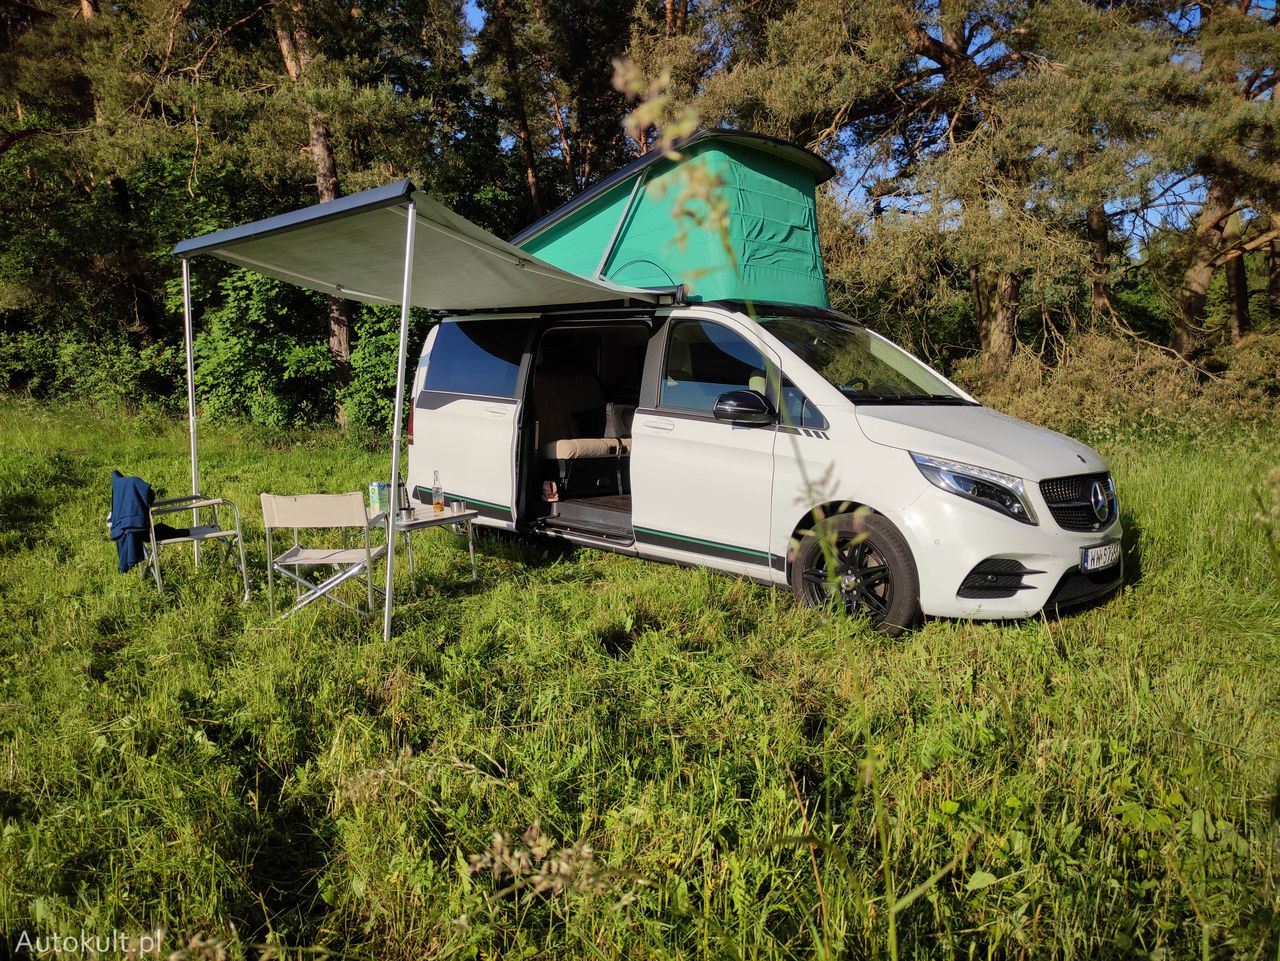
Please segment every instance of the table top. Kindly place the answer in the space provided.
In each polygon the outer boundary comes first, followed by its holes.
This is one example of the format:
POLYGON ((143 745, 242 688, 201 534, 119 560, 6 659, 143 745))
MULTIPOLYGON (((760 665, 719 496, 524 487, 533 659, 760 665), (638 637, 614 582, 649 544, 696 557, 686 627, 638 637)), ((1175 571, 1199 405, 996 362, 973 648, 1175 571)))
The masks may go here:
POLYGON ((471 520, 479 516, 478 510, 472 509, 464 509, 460 511, 454 511, 448 508, 438 512, 433 510, 429 507, 414 508, 412 519, 405 521, 397 517, 394 528, 398 531, 410 531, 471 520))

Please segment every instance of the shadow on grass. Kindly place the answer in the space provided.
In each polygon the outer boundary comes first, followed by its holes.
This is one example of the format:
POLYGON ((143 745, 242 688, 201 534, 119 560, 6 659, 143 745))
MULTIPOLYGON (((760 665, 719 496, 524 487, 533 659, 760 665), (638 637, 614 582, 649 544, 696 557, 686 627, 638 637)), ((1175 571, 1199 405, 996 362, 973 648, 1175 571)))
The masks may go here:
POLYGON ((540 569, 577 560, 581 548, 574 544, 553 537, 541 537, 494 528, 476 531, 477 551, 513 562, 530 569, 540 569))
POLYGON ((1121 521, 1124 531, 1122 542, 1122 554, 1125 567, 1124 585, 1135 585, 1141 582, 1144 574, 1143 559, 1143 531, 1133 514, 1122 510, 1121 521))
POLYGON ((45 525, 42 521, 41 499, 31 492, 24 491, 10 494, 0 494, 0 555, 15 552, 35 549, 44 538, 45 525))
MULTIPOLYGON (((10 490, 0 494, 0 555, 21 550, 33 550, 45 540, 50 518, 68 501, 83 498, 90 482, 87 467, 75 459, 58 453, 41 457, 34 456, 24 464, 19 476, 8 483, 10 490)), ((103 477, 99 490, 104 494, 103 503, 109 505, 110 477, 103 477)), ((105 518, 106 506, 101 514, 105 518)))
POLYGON ((312 812, 304 800, 283 795, 284 782, 264 765, 258 769, 254 784, 259 815, 245 847, 253 850, 251 858, 244 866, 247 886, 257 900, 241 904, 235 920, 240 932, 249 934, 249 943, 264 943, 270 933, 282 934, 291 939, 314 939, 328 910, 321 893, 321 877, 331 865, 333 852, 328 841, 321 832, 324 814, 312 812))

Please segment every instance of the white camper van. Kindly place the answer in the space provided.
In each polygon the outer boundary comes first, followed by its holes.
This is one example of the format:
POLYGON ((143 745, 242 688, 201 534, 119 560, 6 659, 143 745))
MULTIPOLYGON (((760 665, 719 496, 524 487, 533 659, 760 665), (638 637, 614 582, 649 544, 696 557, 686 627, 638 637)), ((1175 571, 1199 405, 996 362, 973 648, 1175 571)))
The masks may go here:
POLYGON ((1105 461, 1089 446, 990 410, 904 350, 831 309, 722 302, 657 307, 570 308, 503 315, 478 313, 449 317, 431 329, 423 346, 412 391, 408 479, 412 498, 429 503, 435 471, 451 500, 463 500, 481 513, 481 523, 679 564, 695 564, 787 587, 806 605, 837 599, 891 633, 913 626, 922 615, 974 618, 1013 618, 1085 604, 1113 593, 1123 579, 1117 492, 1105 461))

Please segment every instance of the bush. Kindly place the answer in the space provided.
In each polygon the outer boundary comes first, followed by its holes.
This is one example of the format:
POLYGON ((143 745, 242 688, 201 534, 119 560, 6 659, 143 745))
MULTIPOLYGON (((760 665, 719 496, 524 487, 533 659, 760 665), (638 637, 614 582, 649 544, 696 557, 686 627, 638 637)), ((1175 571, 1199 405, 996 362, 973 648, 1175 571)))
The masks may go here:
POLYGON ((217 285, 221 300, 204 311, 195 340, 197 394, 203 413, 215 422, 247 421, 275 430, 333 419, 336 398, 332 360, 321 332, 323 312, 319 296, 239 268, 227 274, 217 285))
POLYGON ((127 409, 156 408, 168 413, 182 410, 185 398, 185 379, 182 345, 159 342, 137 345, 124 335, 93 340, 81 335, 67 336, 63 330, 19 331, 0 338, 0 390, 27 393, 38 398, 69 397, 127 409))
POLYGON ((1227 367, 1222 375, 1207 375, 1168 352, 1125 337, 1088 332, 1073 339, 1062 349, 1057 366, 1048 366, 1028 350, 1020 351, 1008 365, 994 365, 976 357, 958 363, 952 376, 982 401, 1010 415, 1069 433, 1090 434, 1118 429, 1146 430, 1172 428, 1199 434, 1229 420, 1247 420, 1265 424, 1277 421, 1277 398, 1280 394, 1280 334, 1255 334, 1222 355, 1227 367))
MULTIPOLYGON (((392 428, 396 375, 396 353, 398 342, 400 307, 366 305, 358 312, 355 321, 355 343, 352 351, 350 384, 341 392, 340 401, 348 426, 364 431, 388 434, 392 428)), ((411 389, 419 350, 429 325, 428 315, 412 310, 407 350, 406 391, 411 389)))

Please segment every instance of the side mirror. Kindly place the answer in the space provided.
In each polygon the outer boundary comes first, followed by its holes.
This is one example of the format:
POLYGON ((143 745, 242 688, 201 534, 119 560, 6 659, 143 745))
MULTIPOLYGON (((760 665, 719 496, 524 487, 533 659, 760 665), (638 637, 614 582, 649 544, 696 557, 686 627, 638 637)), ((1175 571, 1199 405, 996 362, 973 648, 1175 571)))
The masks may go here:
POLYGON ((770 402, 760 393, 752 390, 736 390, 723 393, 717 399, 713 409, 715 419, 740 424, 766 425, 776 423, 776 414, 770 402))

